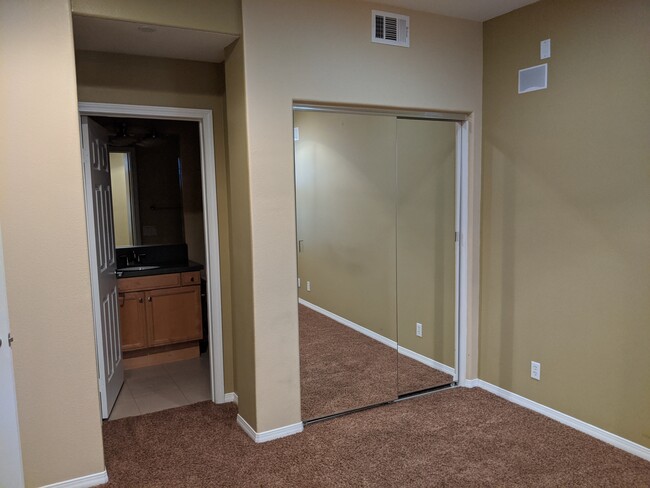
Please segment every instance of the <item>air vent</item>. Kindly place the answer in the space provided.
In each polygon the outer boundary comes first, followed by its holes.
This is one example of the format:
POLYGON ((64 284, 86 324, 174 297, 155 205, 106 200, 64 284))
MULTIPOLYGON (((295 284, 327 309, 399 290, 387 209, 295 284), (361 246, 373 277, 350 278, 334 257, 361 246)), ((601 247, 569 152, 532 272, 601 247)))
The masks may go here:
POLYGON ((519 70, 518 85, 518 93, 521 94, 539 90, 547 89, 547 82, 548 64, 544 64, 533 67, 519 70))
POLYGON ((409 16, 374 10, 372 12, 372 42, 405 47, 409 47, 409 16))

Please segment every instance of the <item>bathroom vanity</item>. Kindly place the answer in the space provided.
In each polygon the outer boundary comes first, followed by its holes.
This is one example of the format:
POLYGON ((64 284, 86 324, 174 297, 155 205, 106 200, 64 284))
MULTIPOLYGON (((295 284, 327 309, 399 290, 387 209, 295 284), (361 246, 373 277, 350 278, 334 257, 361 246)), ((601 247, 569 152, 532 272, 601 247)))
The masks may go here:
POLYGON ((202 265, 181 259, 152 259, 157 252, 141 247, 128 249, 129 266, 118 268, 117 288, 118 292, 121 344, 125 367, 132 368, 147 366, 199 356, 199 341, 203 338, 201 284, 201 273, 202 265))

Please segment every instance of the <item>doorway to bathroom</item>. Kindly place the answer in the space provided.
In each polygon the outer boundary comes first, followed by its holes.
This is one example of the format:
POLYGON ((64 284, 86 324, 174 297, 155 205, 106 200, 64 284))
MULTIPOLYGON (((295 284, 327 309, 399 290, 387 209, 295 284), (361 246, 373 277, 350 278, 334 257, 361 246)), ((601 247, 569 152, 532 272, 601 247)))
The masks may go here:
POLYGON ((103 419, 112 419, 141 414, 210 399, 218 404, 225 401, 224 389, 218 233, 214 146, 211 110, 90 103, 80 103, 87 219, 98 371, 103 419))

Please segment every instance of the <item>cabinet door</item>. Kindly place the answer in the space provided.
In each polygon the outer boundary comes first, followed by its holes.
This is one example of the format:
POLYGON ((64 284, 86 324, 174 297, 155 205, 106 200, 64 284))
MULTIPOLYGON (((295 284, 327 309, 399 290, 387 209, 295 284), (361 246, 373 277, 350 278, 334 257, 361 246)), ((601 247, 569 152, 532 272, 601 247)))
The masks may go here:
POLYGON ((147 330, 144 300, 145 296, 144 292, 134 292, 130 293, 119 293, 119 314, 122 351, 126 351, 144 348, 147 347, 147 330))
POLYGON ((182 287, 146 291, 147 320, 150 332, 149 346, 155 346, 202 339, 202 323, 200 286, 186 286, 182 287))

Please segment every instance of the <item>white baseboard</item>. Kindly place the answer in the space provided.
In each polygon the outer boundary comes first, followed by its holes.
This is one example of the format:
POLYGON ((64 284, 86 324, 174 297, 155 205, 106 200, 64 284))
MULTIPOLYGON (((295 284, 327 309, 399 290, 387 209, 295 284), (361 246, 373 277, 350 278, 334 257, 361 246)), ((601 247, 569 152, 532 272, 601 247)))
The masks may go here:
POLYGON ((396 341, 391 340, 381 335, 362 326, 331 312, 309 302, 303 299, 299 299, 299 303, 348 327, 387 346, 396 349, 397 345, 396 341))
POLYGON ((415 360, 427 366, 445 373, 455 376, 455 370, 451 367, 406 348, 398 345, 396 341, 391 340, 381 335, 362 326, 307 301, 303 299, 299 299, 299 303, 317 312, 330 318, 335 321, 385 345, 393 349, 397 349, 398 353, 415 360))
POLYGON ((238 404, 238 397, 236 393, 235 392, 225 393, 225 403, 233 403, 238 404))
POLYGON ((401 346, 397 346, 398 353, 410 358, 432 368, 455 377, 455 372, 454 368, 420 354, 416 352, 401 346))
POLYGON ((460 382, 459 386, 470 388, 478 387, 481 380, 477 379, 464 379, 466 380, 460 382))
POLYGON ((479 379, 480 380, 469 380, 479 387, 502 398, 546 416, 568 426, 593 437, 641 458, 650 461, 650 448, 638 444, 600 428, 543 405, 524 397, 487 382, 479 379))
POLYGON ((108 475, 106 469, 102 472, 76 478, 56 483, 43 486, 42 488, 88 488, 100 485, 108 482, 108 475))
POLYGON ((297 423, 263 432, 258 433, 247 423, 245 419, 238 414, 237 417, 237 422, 247 435, 253 439, 257 443, 262 443, 299 433, 303 431, 303 426, 302 422, 297 423))

